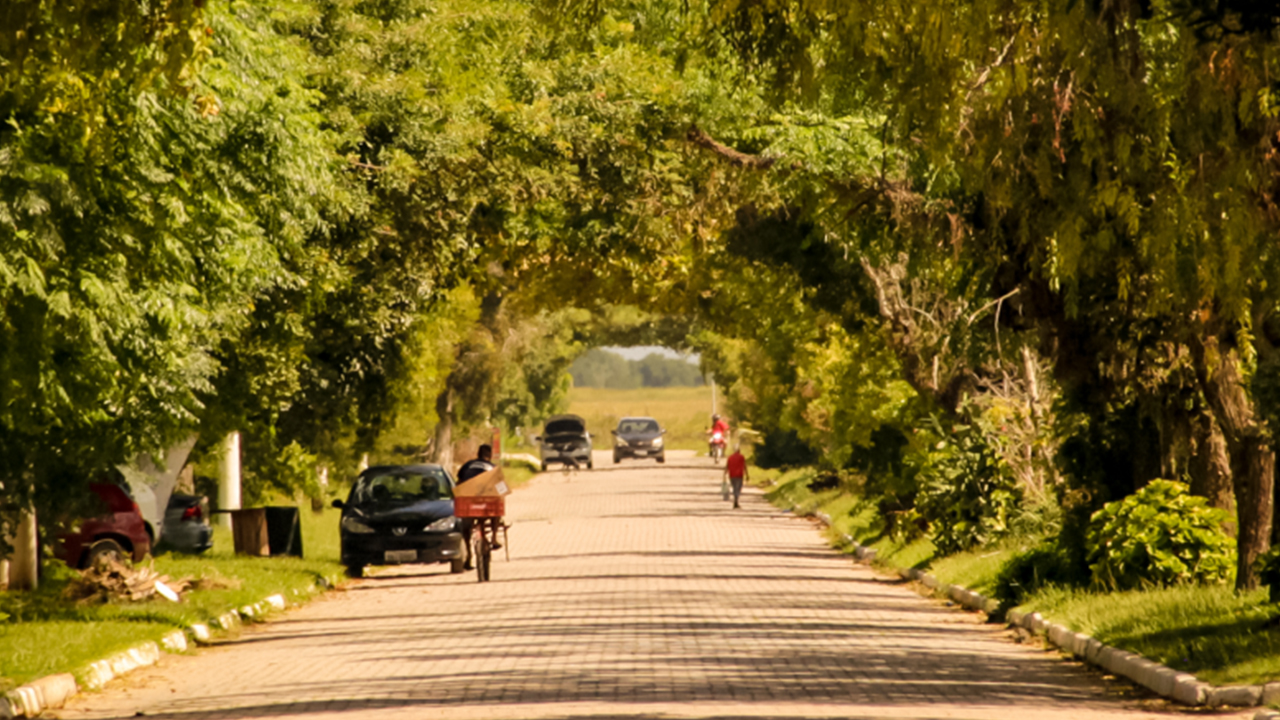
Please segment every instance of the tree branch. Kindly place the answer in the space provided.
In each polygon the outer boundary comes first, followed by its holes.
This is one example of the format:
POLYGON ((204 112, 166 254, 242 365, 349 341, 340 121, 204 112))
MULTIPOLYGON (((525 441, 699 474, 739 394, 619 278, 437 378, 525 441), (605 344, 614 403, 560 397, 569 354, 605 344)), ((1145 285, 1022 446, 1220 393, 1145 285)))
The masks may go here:
POLYGON ((775 165, 776 159, 743 153, 716 141, 704 131, 695 125, 691 125, 686 135, 687 140, 698 146, 711 150, 736 166, 754 169, 767 169, 775 165))

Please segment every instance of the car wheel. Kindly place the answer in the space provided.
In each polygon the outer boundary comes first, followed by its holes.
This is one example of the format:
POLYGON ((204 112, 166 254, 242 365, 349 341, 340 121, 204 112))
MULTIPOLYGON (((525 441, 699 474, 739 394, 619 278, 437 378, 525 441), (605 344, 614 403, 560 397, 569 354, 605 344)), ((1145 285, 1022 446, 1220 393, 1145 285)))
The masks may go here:
POLYGON ((541 464, 541 471, 545 473, 548 469, 548 465, 546 461, 542 461, 541 464))
POLYGON ((364 566, 360 564, 352 564, 346 566, 346 575, 350 578, 363 578, 364 566))
POLYGON ((591 469, 593 469, 593 462, 594 461, 588 460, 586 464, 586 468, 590 470, 591 469))
POLYGON ((613 456, 613 463, 616 464, 620 463, 620 458, 616 452, 615 452, 613 456))
POLYGON ((450 574, 462 574, 466 569, 466 563, 464 559, 460 558, 458 559, 450 560, 450 574))
POLYGON ((663 454, 656 457, 657 461, 659 464, 665 463, 665 455, 663 454))
POLYGON ((126 561, 127 556, 122 546, 114 540, 108 539, 101 539, 91 545, 86 554, 82 568, 92 568, 103 562, 112 561, 122 563, 126 561))

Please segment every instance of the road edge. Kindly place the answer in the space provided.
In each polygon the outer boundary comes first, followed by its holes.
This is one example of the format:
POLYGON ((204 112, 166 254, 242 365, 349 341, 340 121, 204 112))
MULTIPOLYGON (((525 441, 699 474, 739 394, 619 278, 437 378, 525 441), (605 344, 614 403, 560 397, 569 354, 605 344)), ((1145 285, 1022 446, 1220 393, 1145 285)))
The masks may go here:
POLYGON ((194 645, 209 644, 216 635, 223 635, 247 621, 255 621, 288 606, 283 593, 276 593, 253 604, 230 610, 207 623, 198 623, 166 633, 159 641, 146 641, 89 664, 76 673, 59 673, 32 680, 0 696, 0 720, 37 717, 45 711, 63 707, 67 701, 84 691, 100 689, 112 680, 144 667, 156 664, 164 653, 176 654, 186 652, 194 645))
MULTIPOLYGON (((1161 696, 1186 706, 1211 708, 1230 707, 1255 707, 1280 702, 1280 682, 1252 685, 1217 686, 1144 657, 1103 643, 1087 635, 1048 621, 1037 612, 1026 613, 1012 610, 1007 613, 1008 624, 1040 637, 1048 644, 1085 662, 1125 678, 1161 696)), ((905 579, 920 583, 936 595, 948 598, 965 609, 993 614, 1000 608, 1000 602, 960 585, 944 583, 931 574, 916 568, 887 567, 905 579)), ((877 550, 864 546, 846 533, 841 538, 852 550, 856 561, 872 566, 877 550)), ((1280 712, 1263 708, 1255 715, 1254 720, 1280 720, 1280 712)), ((822 511, 806 513, 831 528, 831 517, 822 511)), ((790 509, 798 515, 803 512, 798 505, 790 509)))

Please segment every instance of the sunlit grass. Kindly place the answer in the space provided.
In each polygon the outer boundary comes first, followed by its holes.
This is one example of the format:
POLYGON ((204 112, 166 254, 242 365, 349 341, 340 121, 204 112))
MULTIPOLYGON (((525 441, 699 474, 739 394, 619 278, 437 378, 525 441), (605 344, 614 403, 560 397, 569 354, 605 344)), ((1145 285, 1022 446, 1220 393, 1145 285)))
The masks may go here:
POLYGON ((1280 679, 1280 628, 1275 627, 1280 610, 1268 603, 1266 590, 1237 594, 1229 585, 1214 586, 1190 586, 1160 589, 1107 593, 1051 588, 1033 594, 1021 608, 1035 611, 1078 632, 1086 633, 1105 643, 1125 649, 1216 684, 1259 683, 1280 679))
POLYGON ((697 450, 705 453, 711 412, 711 391, 709 387, 671 387, 667 388, 642 388, 627 390, 592 388, 573 388, 569 395, 569 412, 583 417, 597 450, 610 449, 612 440, 610 433, 622 416, 646 416, 656 418, 666 431, 665 444, 667 448, 697 450))
POLYGON ((943 582, 961 585, 990 597, 994 594, 998 575, 1003 565, 1016 554, 1033 546, 1036 541, 1028 540, 1012 540, 994 546, 957 554, 932 561, 930 565, 930 572, 943 582))
POLYGON ((74 573, 57 561, 47 561, 41 588, 34 593, 14 592, 0 593, 0 613, 11 616, 0 624, 0 687, 13 686, 52 673, 78 671, 91 662, 144 641, 157 640, 174 629, 209 620, 233 608, 255 603, 278 592, 291 601, 304 599, 341 580, 343 568, 339 565, 338 512, 330 507, 316 515, 307 507, 300 512, 304 557, 259 558, 233 555, 231 532, 216 526, 214 548, 202 555, 163 554, 148 561, 160 573, 175 579, 194 578, 217 579, 219 587, 188 592, 179 604, 158 598, 144 602, 81 606, 63 599, 61 592, 74 573))

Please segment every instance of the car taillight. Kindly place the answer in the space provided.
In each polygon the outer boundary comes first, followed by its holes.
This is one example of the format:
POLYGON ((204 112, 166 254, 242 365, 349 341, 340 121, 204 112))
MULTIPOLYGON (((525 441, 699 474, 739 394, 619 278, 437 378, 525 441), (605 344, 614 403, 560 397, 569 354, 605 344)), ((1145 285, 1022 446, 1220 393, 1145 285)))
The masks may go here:
POLYGON ((135 501, 131 501, 131 504, 133 512, 141 516, 140 507, 135 501))
POLYGON ((202 519, 202 511, 200 505, 196 505, 186 508, 181 516, 182 521, 198 521, 202 519))

